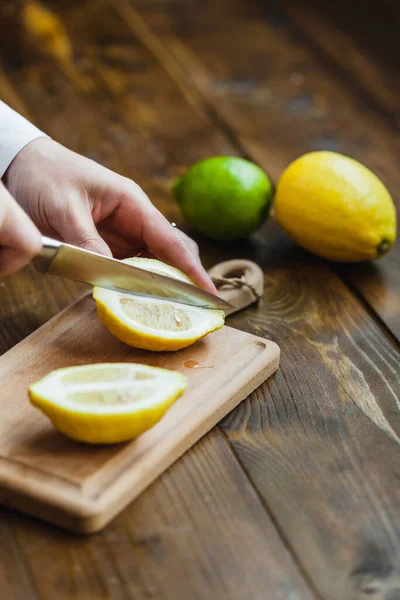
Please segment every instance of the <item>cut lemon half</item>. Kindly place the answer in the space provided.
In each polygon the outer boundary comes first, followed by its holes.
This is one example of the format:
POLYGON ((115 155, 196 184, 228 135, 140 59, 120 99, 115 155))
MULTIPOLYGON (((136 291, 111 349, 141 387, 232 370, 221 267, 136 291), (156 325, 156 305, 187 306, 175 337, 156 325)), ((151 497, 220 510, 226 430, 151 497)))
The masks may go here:
POLYGON ((172 403, 183 393, 187 386, 187 379, 181 373, 139 364, 127 363, 106 363, 58 369, 52 372, 31 386, 28 391, 31 403, 42 411, 51 421, 55 428, 67 436, 76 440, 93 444, 108 444, 122 442, 136 437, 157 423, 172 403))
MULTIPOLYGON (((152 351, 167 351, 178 350, 194 343, 199 339, 220 328, 224 325, 225 315, 222 310, 210 310, 152 298, 137 297, 96 287, 93 292, 99 318, 112 334, 128 345, 152 351)), ((155 259, 137 258, 130 258, 123 261, 136 267, 194 284, 192 280, 179 270, 155 259)))

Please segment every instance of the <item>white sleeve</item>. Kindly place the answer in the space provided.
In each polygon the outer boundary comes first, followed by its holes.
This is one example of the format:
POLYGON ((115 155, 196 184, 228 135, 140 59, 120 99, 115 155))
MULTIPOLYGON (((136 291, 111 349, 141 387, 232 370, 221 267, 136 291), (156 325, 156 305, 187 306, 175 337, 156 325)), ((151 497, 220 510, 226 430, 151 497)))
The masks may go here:
POLYGON ((22 148, 35 139, 48 136, 31 123, 21 115, 8 106, 4 102, 0 101, 0 178, 2 177, 12 161, 22 148))

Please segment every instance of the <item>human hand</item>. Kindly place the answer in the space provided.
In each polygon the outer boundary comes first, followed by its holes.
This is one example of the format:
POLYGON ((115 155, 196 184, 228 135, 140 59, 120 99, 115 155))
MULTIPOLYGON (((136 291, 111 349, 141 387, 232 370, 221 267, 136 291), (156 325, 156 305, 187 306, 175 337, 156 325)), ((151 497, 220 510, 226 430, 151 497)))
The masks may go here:
POLYGON ((40 233, 36 227, 0 181, 0 275, 7 275, 21 268, 35 255, 40 251, 42 245, 40 233))
POLYGON ((181 231, 174 229, 161 213, 156 209, 142 189, 131 180, 115 173, 93 161, 71 151, 54 141, 46 138, 39 138, 24 147, 14 159, 3 178, 7 188, 43 234, 106 255, 121 258, 133 255, 140 251, 147 251, 159 259, 180 269, 193 279, 197 284, 215 294, 216 289, 201 264, 197 245, 181 231))

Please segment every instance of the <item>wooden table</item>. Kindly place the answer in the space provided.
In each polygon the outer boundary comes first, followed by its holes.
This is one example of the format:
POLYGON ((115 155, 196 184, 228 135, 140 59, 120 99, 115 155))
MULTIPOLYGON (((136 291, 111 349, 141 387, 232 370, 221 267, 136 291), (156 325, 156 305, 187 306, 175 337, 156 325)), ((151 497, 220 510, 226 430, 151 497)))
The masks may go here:
MULTIPOLYGON (((394 600, 400 598, 400 421, 399 417, 400 251, 398 244, 387 258, 376 264, 337 266, 318 260, 292 244, 271 221, 246 244, 229 246, 199 239, 206 266, 231 257, 251 258, 264 268, 266 293, 261 304, 228 319, 231 325, 277 341, 282 351, 281 370, 198 444, 99 535, 82 539, 2 508, 0 515, 0 587, 3 600, 192 599, 265 600, 394 600)), ((377 173, 400 202, 398 34, 399 10, 394 3, 382 1, 373 6, 342 1, 321 13, 317 1, 282 0, 275 4, 266 0, 45 0, 67 34, 66 59, 62 60, 51 44, 44 45, 20 24, 20 2, 5 0, 1 3, 0 97, 64 144, 136 180, 169 218, 184 226, 169 191, 171 179, 195 161, 210 155, 242 155, 259 163, 275 181, 290 161, 308 150, 330 149, 354 156, 377 173)), ((6 351, 75 298, 82 291, 77 285, 41 278, 29 268, 0 282, 0 348, 6 351)))

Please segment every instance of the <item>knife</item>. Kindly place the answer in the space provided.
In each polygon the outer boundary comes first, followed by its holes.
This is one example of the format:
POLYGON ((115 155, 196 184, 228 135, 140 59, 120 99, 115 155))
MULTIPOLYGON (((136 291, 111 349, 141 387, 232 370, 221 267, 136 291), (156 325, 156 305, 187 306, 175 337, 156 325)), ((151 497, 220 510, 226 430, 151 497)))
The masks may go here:
POLYGON ((234 307, 221 298, 194 285, 163 275, 145 270, 111 258, 46 237, 42 237, 42 248, 32 261, 36 269, 41 273, 58 276, 122 293, 127 293, 134 296, 141 296, 166 300, 209 309, 218 309, 228 312, 234 307))

